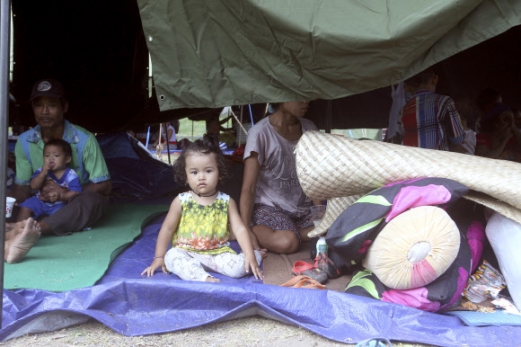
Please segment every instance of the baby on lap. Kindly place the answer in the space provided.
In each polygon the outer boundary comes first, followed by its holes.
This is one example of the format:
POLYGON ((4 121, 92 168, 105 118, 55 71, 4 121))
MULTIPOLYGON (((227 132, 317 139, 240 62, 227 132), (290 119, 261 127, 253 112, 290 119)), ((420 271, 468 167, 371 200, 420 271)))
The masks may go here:
POLYGON ((41 194, 41 189, 45 184, 49 184, 49 180, 71 191, 80 192, 83 190, 77 173, 66 165, 72 161, 72 152, 70 144, 62 139, 51 139, 45 145, 43 151, 44 161, 44 165, 35 172, 31 178, 30 184, 31 189, 38 190, 37 194, 27 199, 23 202, 19 204, 20 209, 18 215, 17 220, 22 221, 32 217, 36 219, 42 216, 48 216, 53 214, 65 205, 67 201, 63 201, 59 193, 49 195, 49 199, 44 201, 41 194))

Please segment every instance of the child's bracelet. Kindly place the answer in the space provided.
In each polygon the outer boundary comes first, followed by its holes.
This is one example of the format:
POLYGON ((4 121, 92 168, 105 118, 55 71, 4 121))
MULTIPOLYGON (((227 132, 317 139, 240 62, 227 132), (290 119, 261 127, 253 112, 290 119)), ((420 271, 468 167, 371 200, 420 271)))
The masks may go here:
POLYGON ((152 259, 164 258, 164 256, 156 256, 152 259))

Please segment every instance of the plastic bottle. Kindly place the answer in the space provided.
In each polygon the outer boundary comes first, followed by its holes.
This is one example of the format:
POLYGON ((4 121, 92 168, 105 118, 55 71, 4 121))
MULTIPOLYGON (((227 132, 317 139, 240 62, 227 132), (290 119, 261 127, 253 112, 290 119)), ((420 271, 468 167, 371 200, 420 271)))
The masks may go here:
POLYGON ((319 237, 319 238, 316 244, 317 254, 323 253, 327 254, 328 250, 328 247, 326 242, 325 237, 319 237))

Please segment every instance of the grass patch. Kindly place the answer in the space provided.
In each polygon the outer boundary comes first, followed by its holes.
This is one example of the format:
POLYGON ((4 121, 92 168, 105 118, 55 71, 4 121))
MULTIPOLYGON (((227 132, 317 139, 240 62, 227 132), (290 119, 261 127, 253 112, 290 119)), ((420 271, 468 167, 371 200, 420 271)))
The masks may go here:
POLYGON ((206 125, 205 121, 193 121, 187 118, 182 118, 184 119, 180 119, 180 125, 179 132, 177 135, 177 139, 187 138, 191 140, 196 139, 203 136, 206 131, 206 125))
MULTIPOLYGON (((182 118, 184 119, 180 119, 180 124, 179 133, 175 135, 177 135, 177 139, 187 138, 192 141, 196 139, 201 138, 206 132, 206 121, 193 121, 187 118, 182 118)), ((231 120, 221 125, 225 128, 232 127, 232 121, 231 120)), ((220 119, 223 119, 227 117, 226 112, 220 116, 220 119)))

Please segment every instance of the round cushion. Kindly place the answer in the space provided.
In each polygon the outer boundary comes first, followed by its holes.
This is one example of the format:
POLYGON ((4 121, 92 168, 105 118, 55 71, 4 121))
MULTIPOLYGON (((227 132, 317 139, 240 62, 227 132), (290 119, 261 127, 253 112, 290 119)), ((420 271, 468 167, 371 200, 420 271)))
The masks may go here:
POLYGON ((460 247, 460 233, 455 223, 442 208, 431 206, 424 206, 411 209, 400 214, 390 221, 382 230, 371 245, 363 262, 364 267, 372 271, 384 285, 392 289, 406 290, 425 286, 433 281, 446 271, 456 258, 460 247))

